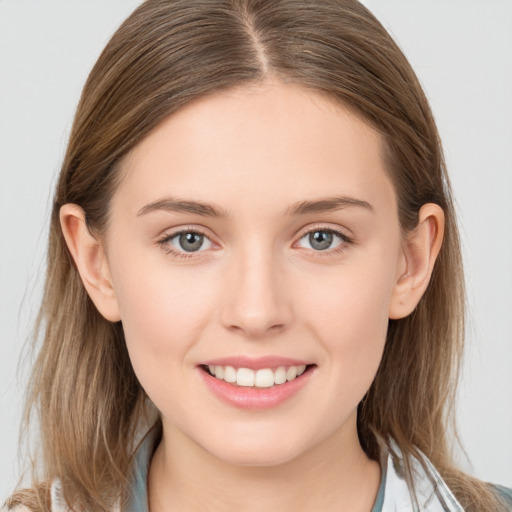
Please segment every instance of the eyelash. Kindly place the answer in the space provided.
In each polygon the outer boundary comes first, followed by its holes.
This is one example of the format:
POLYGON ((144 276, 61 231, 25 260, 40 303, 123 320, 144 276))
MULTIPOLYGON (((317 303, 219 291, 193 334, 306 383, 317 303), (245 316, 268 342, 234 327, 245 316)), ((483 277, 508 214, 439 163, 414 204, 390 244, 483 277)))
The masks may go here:
POLYGON ((345 251, 348 245, 353 245, 355 241, 354 238, 350 237, 344 233, 338 230, 324 226, 316 226, 315 228, 309 229, 301 234, 298 240, 301 240, 312 233, 319 232, 329 233, 336 236, 340 239, 340 244, 336 247, 332 249, 320 250, 309 249, 317 255, 322 257, 326 257, 335 255, 340 254, 345 251))
POLYGON ((157 241, 157 244, 162 247, 166 254, 168 254, 175 258, 181 258, 186 259, 191 258, 196 256, 196 252, 200 252, 201 251, 188 252, 181 252, 173 249, 169 242, 175 238, 183 234, 194 234, 203 236, 208 239, 207 234, 196 228, 191 228, 189 229, 183 229, 164 236, 163 238, 157 241))
MULTIPOLYGON (((194 234, 203 236, 209 240, 208 236, 202 231, 195 228, 188 229, 183 229, 164 236, 164 237, 157 241, 157 244, 168 254, 175 258, 179 258, 186 259, 196 257, 196 253, 203 251, 184 252, 178 251, 172 248, 169 244, 170 241, 179 236, 185 234, 194 234)), ((341 242, 336 248, 332 249, 312 251, 323 257, 341 253, 347 248, 345 246, 354 244, 354 239, 335 229, 321 226, 317 226, 302 233, 298 240, 301 240, 309 234, 317 232, 324 232, 332 234, 340 238, 341 242)))

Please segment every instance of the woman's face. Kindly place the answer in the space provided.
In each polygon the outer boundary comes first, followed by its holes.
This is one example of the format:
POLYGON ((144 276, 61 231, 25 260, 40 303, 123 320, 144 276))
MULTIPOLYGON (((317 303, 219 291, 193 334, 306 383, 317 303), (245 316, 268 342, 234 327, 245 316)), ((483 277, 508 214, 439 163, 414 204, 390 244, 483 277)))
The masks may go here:
POLYGON ((381 359, 394 291, 405 266, 394 189, 383 165, 380 136, 351 112, 323 96, 297 86, 270 83, 227 91, 196 101, 169 118, 140 143, 124 162, 122 181, 112 201, 111 220, 105 242, 110 271, 130 356, 139 381, 162 415, 165 436, 196 446, 225 461, 249 465, 272 465, 287 461, 333 440, 357 441, 356 408, 371 384, 381 359))

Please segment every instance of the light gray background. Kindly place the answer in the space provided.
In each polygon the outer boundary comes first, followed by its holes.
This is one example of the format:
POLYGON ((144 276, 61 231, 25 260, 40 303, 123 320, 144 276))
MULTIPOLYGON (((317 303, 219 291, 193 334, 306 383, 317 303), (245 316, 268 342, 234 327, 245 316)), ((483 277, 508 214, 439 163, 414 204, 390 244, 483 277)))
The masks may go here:
MULTIPOLYGON (((458 413, 461 437, 472 464, 459 454, 463 468, 486 480, 512 486, 512 0, 365 0, 368 5, 398 40, 417 72, 429 96, 440 129, 458 203, 464 245, 470 309, 468 347, 458 413)), ((41 288, 51 187, 61 162, 74 111, 84 81, 97 56, 119 23, 141 2, 136 0, 0 0, 0 495, 0 501, 12 488, 18 475, 17 432, 25 377, 16 375, 18 358, 36 313, 41 288)))

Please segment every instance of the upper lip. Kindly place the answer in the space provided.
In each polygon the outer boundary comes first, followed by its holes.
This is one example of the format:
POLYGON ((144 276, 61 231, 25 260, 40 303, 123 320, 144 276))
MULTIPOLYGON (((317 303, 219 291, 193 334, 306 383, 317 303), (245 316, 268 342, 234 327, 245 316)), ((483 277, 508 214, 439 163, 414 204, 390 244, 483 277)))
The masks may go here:
POLYGON ((237 368, 247 368, 255 370, 267 368, 277 368, 281 366, 296 366, 312 364, 308 361, 292 358, 268 355, 270 356, 257 357, 241 356, 235 356, 220 358, 206 360, 201 362, 200 365, 209 366, 231 366, 237 368))

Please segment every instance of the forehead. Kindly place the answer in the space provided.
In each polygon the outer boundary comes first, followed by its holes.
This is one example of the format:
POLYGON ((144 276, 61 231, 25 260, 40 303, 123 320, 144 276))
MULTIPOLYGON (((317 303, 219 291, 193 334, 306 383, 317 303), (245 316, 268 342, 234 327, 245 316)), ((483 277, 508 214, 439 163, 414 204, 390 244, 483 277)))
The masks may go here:
POLYGON ((277 204, 283 212, 286 205, 302 199, 339 194, 356 197, 366 195, 362 200, 378 204, 386 194, 394 200, 394 192, 384 166, 381 136, 350 109, 320 93, 290 84, 267 83, 224 91, 196 100, 163 122, 128 155, 122 169, 124 176, 116 196, 123 196, 134 209, 168 196, 184 196, 225 205, 227 212, 237 198, 245 203, 236 205, 239 209, 272 211, 277 204))

